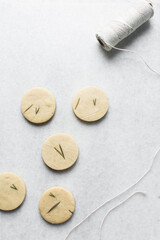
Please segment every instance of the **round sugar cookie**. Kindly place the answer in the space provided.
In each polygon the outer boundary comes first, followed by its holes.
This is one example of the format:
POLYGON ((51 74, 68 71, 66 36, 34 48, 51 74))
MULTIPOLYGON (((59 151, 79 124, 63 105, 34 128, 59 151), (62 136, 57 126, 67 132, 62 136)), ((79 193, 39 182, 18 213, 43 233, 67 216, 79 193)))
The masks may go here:
POLYGON ((48 90, 43 88, 37 87, 38 88, 33 88, 28 91, 23 97, 21 103, 21 109, 22 113, 27 120, 33 123, 38 124, 46 122, 50 119, 51 119, 55 112, 56 108, 56 102, 54 97, 52 93, 48 90))
POLYGON ((15 174, 8 172, 0 174, 0 210, 9 211, 13 210, 20 206, 23 202, 25 198, 26 194, 26 189, 25 185, 23 181, 20 177, 15 174))
POLYGON ((78 157, 79 149, 78 151, 78 146, 74 139, 70 136, 65 134, 60 133, 51 136, 45 141, 42 147, 42 157, 46 165, 51 168, 55 170, 64 170, 70 168, 76 161, 78 157))
POLYGON ((48 222, 54 224, 58 224, 63 223, 70 219, 72 216, 74 212, 75 206, 75 201, 73 196, 70 192, 65 189, 61 187, 53 187, 44 192, 40 200, 39 205, 39 209, 42 217, 48 222))
POLYGON ((95 87, 90 86, 80 90, 75 96, 73 100, 72 107, 75 114, 78 118, 84 121, 91 122, 96 121, 102 118, 107 113, 109 105, 108 99, 106 95, 103 90, 100 89, 95 87))

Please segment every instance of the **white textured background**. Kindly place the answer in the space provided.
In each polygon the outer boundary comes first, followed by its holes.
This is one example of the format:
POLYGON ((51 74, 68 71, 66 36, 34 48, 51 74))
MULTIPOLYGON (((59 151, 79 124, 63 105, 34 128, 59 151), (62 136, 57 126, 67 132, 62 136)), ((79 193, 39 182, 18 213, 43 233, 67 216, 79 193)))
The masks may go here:
MULTIPOLYGON (((108 53, 101 49, 95 37, 95 33, 106 25, 108 20, 113 18, 128 6, 129 0, 101 0, 85 1, 23 0, 0 0, 0 172, 11 171, 22 177, 27 185, 27 197, 23 205, 15 211, 7 213, 0 211, 0 239, 33 240, 54 239, 63 240, 69 230, 92 210, 107 199, 115 195, 138 179, 149 167, 155 152, 160 145, 160 78, 148 70, 138 57, 128 53, 112 51, 108 53), (50 170, 43 162, 41 158, 41 148, 44 141, 48 136, 60 132, 64 132, 74 137, 79 146, 80 152, 79 159, 74 167, 69 170, 60 173, 50 170), (46 223, 39 214, 38 203, 42 194, 46 189, 59 184, 72 192, 76 199, 76 211, 71 220, 64 224, 57 226, 46 223), (108 94, 110 105, 109 113, 104 119, 96 123, 89 124, 79 121, 72 112, 72 98, 79 89, 89 85, 93 85, 101 88, 108 94), (21 114, 20 109, 21 98, 27 90, 37 86, 48 88, 55 95, 57 103, 57 110, 53 119, 45 125, 36 126, 26 121, 21 114)), ((108 217, 103 229, 103 239, 111 240, 157 240, 160 236, 160 177, 160 153, 153 170, 136 189, 148 192, 147 198, 137 195, 108 217)), ((119 45, 137 51, 143 55, 148 63, 160 72, 160 5, 155 3, 155 15, 151 20, 119 45)), ((98 240, 99 228, 103 216, 110 208, 136 190, 135 189, 101 209, 82 225, 70 236, 69 240, 98 240)))

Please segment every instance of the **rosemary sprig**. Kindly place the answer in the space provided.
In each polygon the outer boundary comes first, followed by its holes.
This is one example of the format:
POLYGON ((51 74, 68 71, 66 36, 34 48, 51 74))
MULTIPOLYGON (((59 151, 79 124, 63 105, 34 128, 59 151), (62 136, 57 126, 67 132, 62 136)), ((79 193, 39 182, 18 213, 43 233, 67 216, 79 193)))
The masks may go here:
POLYGON ((40 109, 40 107, 36 107, 35 110, 35 114, 39 114, 38 113, 40 109))
POLYGON ((65 159, 64 153, 60 144, 59 145, 60 149, 64 159, 65 159))
POLYGON ((93 103, 95 107, 96 104, 96 99, 97 98, 93 99, 93 103))
POLYGON ((79 98, 75 107, 75 111, 78 106, 80 101, 80 98, 79 98))
POLYGON ((27 112, 33 105, 32 103, 23 113, 27 112))
POLYGON ((59 202, 54 205, 53 204, 53 208, 52 206, 51 209, 46 213, 48 214, 49 213, 61 203, 59 202))
POLYGON ((55 199, 55 197, 50 191, 49 195, 50 197, 54 197, 55 199))
POLYGON ((72 214, 74 213, 70 210, 68 211, 72 214))
POLYGON ((65 159, 64 153, 60 144, 59 145, 60 151, 56 148, 54 147, 55 150, 65 159))
POLYGON ((15 190, 18 190, 16 186, 13 184, 9 187, 15 190))

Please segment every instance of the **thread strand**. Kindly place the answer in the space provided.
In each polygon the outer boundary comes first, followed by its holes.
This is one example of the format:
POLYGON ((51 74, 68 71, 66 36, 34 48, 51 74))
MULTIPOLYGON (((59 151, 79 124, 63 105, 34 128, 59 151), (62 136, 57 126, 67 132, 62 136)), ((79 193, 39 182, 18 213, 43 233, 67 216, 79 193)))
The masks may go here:
POLYGON ((104 217, 101 224, 100 229, 100 240, 102 239, 102 229, 105 221, 109 214, 117 208, 119 207, 128 201, 129 199, 138 194, 143 194, 141 195, 146 196, 146 193, 142 192, 136 192, 132 194, 129 196, 129 197, 122 201, 118 204, 109 210, 105 216, 104 217))
POLYGON ((69 232, 64 240, 67 240, 70 235, 73 231, 75 229, 88 219, 89 217, 101 208, 108 203, 116 199, 133 188, 134 187, 139 183, 149 174, 153 167, 155 160, 157 156, 160 151, 160 147, 156 152, 156 155, 155 153, 153 160, 152 158, 152 163, 148 170, 134 183, 115 196, 112 198, 107 200, 99 206, 96 208, 90 213, 81 221, 72 228, 69 232))
POLYGON ((138 53, 138 52, 127 49, 126 49, 115 47, 107 43, 107 45, 108 45, 114 49, 120 51, 122 51, 132 53, 138 56, 147 67, 149 70, 160 76, 160 73, 152 68, 146 61, 143 56, 138 53))

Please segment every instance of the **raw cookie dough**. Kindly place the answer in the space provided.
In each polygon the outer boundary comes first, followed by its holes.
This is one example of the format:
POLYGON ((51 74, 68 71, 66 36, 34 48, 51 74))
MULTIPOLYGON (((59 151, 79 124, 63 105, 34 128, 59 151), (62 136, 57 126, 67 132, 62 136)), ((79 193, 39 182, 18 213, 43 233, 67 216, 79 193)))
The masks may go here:
POLYGON ((44 192, 40 200, 39 205, 39 209, 42 217, 48 222, 54 224, 59 224, 65 222, 72 217, 75 207, 75 201, 73 196, 70 192, 65 189, 61 187, 53 187, 44 192))
POLYGON ((102 118, 107 113, 109 105, 107 96, 106 95, 101 89, 94 87, 90 87, 92 86, 81 89, 77 94, 76 94, 73 100, 72 106, 75 114, 78 118, 84 121, 91 122, 96 121, 102 118))
POLYGON ((26 189, 25 185, 23 181, 20 177, 15 174, 8 172, 0 174, 0 210, 8 211, 13 210, 20 206, 24 200, 25 198, 26 193, 26 189))
POLYGON ((22 113, 27 120, 33 123, 34 123, 38 124, 43 123, 51 119, 55 112, 56 108, 56 102, 54 97, 52 93, 46 89, 38 87, 39 88, 33 88, 28 91, 23 97, 21 103, 21 109, 22 113))
POLYGON ((59 133, 61 134, 56 134, 49 137, 44 143, 42 149, 42 157, 46 165, 51 168, 55 170, 64 170, 70 168, 76 161, 78 157, 78 146, 74 139, 70 136, 65 134, 59 133))

